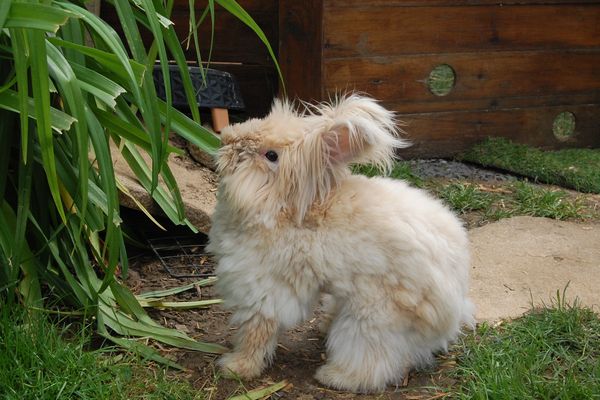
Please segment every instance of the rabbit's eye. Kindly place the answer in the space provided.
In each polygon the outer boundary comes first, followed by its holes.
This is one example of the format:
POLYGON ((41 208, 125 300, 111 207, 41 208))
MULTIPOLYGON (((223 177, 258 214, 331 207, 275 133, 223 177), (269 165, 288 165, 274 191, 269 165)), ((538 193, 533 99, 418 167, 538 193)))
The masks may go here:
POLYGON ((276 162, 278 159, 278 155, 275 151, 271 150, 270 150, 265 153, 265 157, 270 161, 272 162, 276 162))

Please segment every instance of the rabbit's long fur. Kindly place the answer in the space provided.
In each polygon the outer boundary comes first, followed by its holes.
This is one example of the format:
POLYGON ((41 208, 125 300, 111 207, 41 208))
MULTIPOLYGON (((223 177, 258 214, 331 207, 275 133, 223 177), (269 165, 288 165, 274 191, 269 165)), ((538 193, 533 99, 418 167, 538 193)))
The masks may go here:
POLYGON ((245 378, 257 377, 272 359, 279 332, 309 318, 321 294, 325 293, 330 322, 327 338, 327 362, 317 370, 316 378, 328 387, 353 391, 381 391, 389 384, 399 382, 409 369, 427 364, 435 351, 442 350, 459 334, 461 324, 473 324, 473 304, 467 299, 469 264, 468 238, 460 222, 441 202, 399 180, 352 175, 348 165, 352 163, 372 163, 386 170, 392 163, 395 149, 406 146, 406 142, 399 138, 393 114, 368 98, 350 94, 299 113, 288 102, 277 102, 268 116, 228 127, 222 133, 223 146, 217 160, 220 183, 208 250, 217 258, 218 290, 233 313, 231 323, 239 326, 233 351, 220 358, 221 368, 245 378))

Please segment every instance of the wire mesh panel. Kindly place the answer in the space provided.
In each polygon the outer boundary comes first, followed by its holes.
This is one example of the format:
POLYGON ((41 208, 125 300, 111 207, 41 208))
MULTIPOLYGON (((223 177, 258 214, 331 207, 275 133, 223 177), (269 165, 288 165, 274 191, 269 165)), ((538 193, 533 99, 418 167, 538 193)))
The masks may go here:
POLYGON ((199 242, 193 237, 177 236, 148 239, 148 244, 165 269, 172 277, 179 278, 202 278, 214 275, 214 261, 205 253, 205 244, 199 242))

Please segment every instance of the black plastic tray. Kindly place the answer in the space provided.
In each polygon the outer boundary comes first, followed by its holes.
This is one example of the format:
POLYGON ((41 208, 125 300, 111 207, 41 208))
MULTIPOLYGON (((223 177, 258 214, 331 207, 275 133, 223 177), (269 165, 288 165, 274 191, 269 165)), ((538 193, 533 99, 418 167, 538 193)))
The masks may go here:
MULTIPOLYGON (((245 107, 237 82, 232 74, 223 71, 207 68, 202 71, 200 67, 188 67, 193 85, 196 91, 196 98, 200 107, 211 108, 224 108, 232 110, 243 110, 245 107)), ((189 108, 183 87, 181 75, 178 66, 174 65, 169 65, 170 80, 172 89, 173 107, 180 109, 187 109, 189 108)), ((166 96, 163 77, 160 65, 155 65, 153 73, 153 77, 157 92, 157 94, 161 99, 165 100, 166 96)))

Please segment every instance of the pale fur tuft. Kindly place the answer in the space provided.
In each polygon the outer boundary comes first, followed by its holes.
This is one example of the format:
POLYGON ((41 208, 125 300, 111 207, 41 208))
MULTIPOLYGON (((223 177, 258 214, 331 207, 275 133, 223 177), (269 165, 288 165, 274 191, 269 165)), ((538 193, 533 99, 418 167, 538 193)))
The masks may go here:
POLYGON ((232 323, 240 325, 235 338, 233 351, 222 357, 219 363, 224 371, 249 379, 258 376, 273 358, 278 332, 309 318, 322 293, 327 294, 327 316, 322 326, 327 329, 327 363, 319 368, 315 376, 323 384, 338 389, 360 392, 381 391, 388 385, 400 382, 410 368, 417 368, 431 362, 435 352, 444 350, 460 334, 461 324, 473 324, 473 306, 468 298, 469 260, 468 237, 462 224, 439 200, 398 180, 351 175, 349 163, 368 162, 385 169, 390 167, 396 149, 406 146, 393 115, 371 99, 351 94, 300 112, 288 101, 276 101, 270 114, 262 119, 255 119, 223 129, 218 164, 220 179, 218 197, 207 248, 217 259, 218 290, 226 307, 233 311, 232 323))
POLYGON ((371 164, 379 168, 384 172, 391 170, 395 157, 395 150, 411 146, 410 142, 400 137, 403 132, 400 126, 404 124, 397 120, 394 113, 384 108, 373 99, 355 94, 336 96, 328 102, 322 103, 310 109, 311 114, 324 117, 328 120, 327 130, 336 131, 340 129, 347 129, 350 134, 350 143, 355 153, 352 158, 346 161, 358 164, 371 164))

